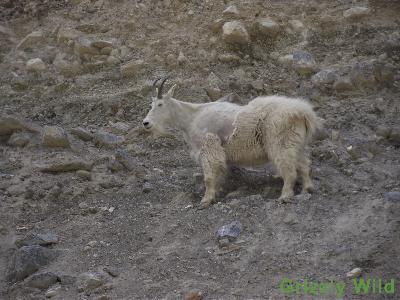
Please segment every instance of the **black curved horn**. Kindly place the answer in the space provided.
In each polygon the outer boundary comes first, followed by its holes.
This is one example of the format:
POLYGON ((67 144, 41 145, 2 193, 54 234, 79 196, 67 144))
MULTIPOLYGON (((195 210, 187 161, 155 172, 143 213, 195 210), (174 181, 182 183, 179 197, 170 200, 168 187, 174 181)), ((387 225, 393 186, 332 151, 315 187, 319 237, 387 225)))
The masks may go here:
POLYGON ((162 99, 162 91, 164 84, 169 77, 170 76, 166 76, 161 83, 159 88, 158 89, 158 93, 157 97, 158 99, 162 99))

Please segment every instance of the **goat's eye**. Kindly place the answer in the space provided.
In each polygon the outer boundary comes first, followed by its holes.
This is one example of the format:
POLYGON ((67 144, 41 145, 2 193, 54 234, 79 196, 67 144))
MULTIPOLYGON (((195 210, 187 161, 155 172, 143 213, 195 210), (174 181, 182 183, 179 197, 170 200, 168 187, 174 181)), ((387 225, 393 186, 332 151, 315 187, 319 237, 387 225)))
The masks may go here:
POLYGON ((160 107, 164 104, 160 103, 156 106, 160 107))

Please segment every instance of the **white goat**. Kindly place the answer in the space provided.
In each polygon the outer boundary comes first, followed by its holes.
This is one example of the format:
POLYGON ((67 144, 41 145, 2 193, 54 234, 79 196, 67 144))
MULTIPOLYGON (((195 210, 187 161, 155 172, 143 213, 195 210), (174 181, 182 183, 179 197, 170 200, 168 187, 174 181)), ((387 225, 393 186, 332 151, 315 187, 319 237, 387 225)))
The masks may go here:
POLYGON ((162 135, 170 135, 180 132, 191 149, 190 156, 203 167, 206 192, 201 201, 201 208, 209 206, 215 198, 216 194, 225 175, 228 165, 243 166, 253 166, 266 164, 269 160, 273 163, 284 180, 284 184, 280 199, 289 198, 294 195, 293 187, 299 170, 303 185, 303 192, 312 192, 313 184, 309 174, 310 164, 304 153, 304 148, 314 132, 320 126, 319 121, 310 104, 300 99, 279 96, 257 97, 246 105, 242 106, 226 102, 216 102, 200 104, 187 103, 173 98, 176 85, 171 88, 166 94, 162 96, 162 90, 166 77, 157 90, 157 97, 153 97, 151 109, 143 121, 144 128, 162 135))

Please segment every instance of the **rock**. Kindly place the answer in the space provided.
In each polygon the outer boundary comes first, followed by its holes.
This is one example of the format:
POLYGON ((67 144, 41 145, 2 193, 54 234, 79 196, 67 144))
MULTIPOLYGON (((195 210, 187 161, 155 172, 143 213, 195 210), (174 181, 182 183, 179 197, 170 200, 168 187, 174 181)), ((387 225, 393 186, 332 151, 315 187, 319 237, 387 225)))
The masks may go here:
POLYGON ((81 178, 85 180, 91 180, 91 173, 89 171, 85 170, 78 170, 77 172, 76 170, 76 175, 81 178))
POLYGON ((76 136, 80 139, 84 141, 92 141, 93 139, 93 134, 89 131, 81 127, 77 127, 70 130, 70 133, 76 136))
POLYGON ((46 291, 45 295, 47 298, 51 298, 57 295, 61 289, 61 283, 60 285, 59 283, 55 285, 50 288, 46 291))
POLYGON ((79 38, 82 33, 80 31, 70 28, 60 28, 57 34, 57 42, 60 43, 67 43, 72 40, 79 38))
POLYGON ((224 19, 218 19, 214 21, 211 24, 211 28, 212 32, 217 33, 219 33, 224 24, 224 19))
POLYGON ((101 176, 99 180, 99 186, 100 186, 105 189, 109 189, 119 187, 123 187, 124 185, 124 181, 123 183, 120 179, 113 175, 104 175, 106 176, 101 176))
POLYGON ((127 170, 132 171, 136 169, 137 167, 137 162, 135 162, 135 161, 126 150, 118 150, 115 155, 116 160, 122 164, 127 170))
POLYGON ((222 238, 218 240, 218 244, 220 248, 225 248, 229 246, 230 244, 230 242, 228 238, 222 238))
POLYGON ((106 283, 106 278, 104 274, 103 273, 91 272, 87 272, 79 275, 76 282, 77 286, 79 292, 87 292, 99 287, 106 283))
POLYGON ((109 122, 111 131, 116 134, 126 134, 130 129, 130 125, 128 123, 124 122, 120 122, 112 123, 114 122, 109 122))
POLYGON ((122 76, 127 77, 136 75, 144 68, 145 64, 143 60, 139 59, 138 60, 134 60, 122 65, 120 69, 122 76))
POLYGON ((79 158, 73 157, 60 158, 59 160, 42 165, 37 166, 41 172, 57 173, 60 172, 68 172, 80 170, 85 170, 90 171, 92 167, 92 164, 85 161, 79 158))
POLYGON ((287 67, 291 67, 293 63, 293 55, 291 54, 287 55, 285 55, 278 58, 278 62, 284 66, 287 67))
POLYGON ((22 280, 30 275, 34 273, 42 266, 46 265, 57 257, 58 253, 59 252, 37 245, 30 246, 24 246, 17 250, 14 257, 11 268, 11 271, 8 276, 8 279, 13 282, 22 280))
POLYGON ((111 55, 111 56, 108 57, 106 61, 106 64, 110 66, 114 66, 120 64, 121 61, 116 57, 111 55))
POLYGON ((254 80, 256 81, 252 81, 251 84, 252 88, 253 88, 258 91, 263 91, 264 87, 264 84, 262 80, 254 80))
POLYGON ((79 62, 75 61, 71 62, 65 60, 65 54, 63 54, 59 53, 60 54, 57 54, 55 60, 54 58, 53 65, 65 76, 70 77, 78 75, 82 73, 83 69, 79 62))
POLYGON ((122 164, 115 159, 111 159, 107 164, 107 168, 114 173, 120 171, 124 170, 125 168, 122 164))
POLYGON ((284 223, 288 225, 293 225, 298 223, 298 219, 296 214, 292 213, 288 213, 283 220, 284 223))
POLYGON ((14 132, 10 137, 7 142, 8 145, 16 147, 22 147, 26 146, 29 142, 31 138, 30 134, 29 134, 25 132, 14 132))
POLYGON ((234 54, 222 54, 218 56, 219 61, 223 62, 224 63, 239 63, 241 59, 240 57, 234 54))
POLYGON ((187 62, 187 58, 185 56, 182 51, 180 51, 178 56, 177 60, 179 64, 183 64, 187 62))
POLYGON ((102 40, 99 40, 91 42, 91 46, 99 49, 105 48, 108 47, 106 48, 111 48, 112 51, 113 43, 110 41, 102 40))
POLYGON ((26 187, 24 185, 20 184, 15 184, 17 185, 12 185, 7 188, 7 192, 12 196, 18 196, 23 195, 26 191, 26 187))
POLYGON ((26 66, 27 71, 40 72, 46 70, 47 67, 46 66, 44 62, 39 58, 35 58, 27 61, 26 66))
POLYGON ((351 79, 340 77, 338 78, 337 78, 333 85, 333 89, 338 92, 341 92, 350 91, 354 89, 354 87, 350 80, 351 79))
POLYGON ((384 64, 378 63, 376 64, 375 65, 374 74, 377 81, 383 86, 392 86, 394 82, 394 75, 396 71, 396 67, 392 64, 388 63, 384 64))
POLYGON ((226 22, 223 26, 223 39, 226 43, 236 45, 246 45, 250 42, 249 35, 246 29, 243 24, 239 21, 229 21, 231 22, 226 22))
POLYGON ((19 248, 26 246, 36 245, 45 246, 58 243, 58 237, 56 234, 50 233, 31 233, 29 234, 28 234, 24 237, 15 241, 15 245, 19 248))
POLYGON ((108 55, 106 56, 110 55, 113 49, 114 48, 108 47, 103 47, 105 48, 101 48, 100 53, 103 55, 108 55))
POLYGON ((44 146, 49 147, 58 147, 65 148, 70 146, 70 145, 66 132, 61 128, 57 126, 46 126, 43 128, 42 135, 42 141, 44 146))
POLYGON ((398 31, 391 33, 387 36, 384 39, 383 43, 384 49, 388 55, 392 56, 397 54, 400 50, 400 32, 398 31))
POLYGON ((143 193, 147 193, 151 192, 154 188, 152 184, 148 182, 145 182, 143 185, 142 189, 143 193))
POLYGON ((343 16, 345 19, 353 21, 357 21, 365 17, 370 14, 371 10, 370 8, 366 7, 354 7, 344 11, 343 16))
POLYGON ((384 138, 389 139, 390 136, 392 131, 392 128, 382 125, 381 125, 376 128, 376 135, 384 138))
POLYGON ((44 41, 44 36, 42 32, 40 31, 34 31, 25 37, 16 47, 17 50, 23 50, 27 48, 31 48, 31 47, 44 41))
POLYGON ((117 145, 122 143, 124 140, 124 138, 102 130, 100 130, 95 132, 93 136, 93 140, 96 146, 98 147, 102 147, 111 149, 116 147, 117 145))
POLYGON ((295 32, 297 33, 301 33, 305 28, 304 24, 299 20, 290 20, 288 23, 290 28, 295 32))
POLYGON ((213 101, 215 101, 222 97, 222 91, 217 87, 208 87, 206 88, 205 89, 207 94, 209 98, 213 101))
POLYGON ((99 49, 92 46, 92 42, 90 40, 80 37, 82 38, 78 38, 75 43, 74 50, 76 55, 81 58, 85 58, 85 56, 91 56, 100 54, 100 53, 99 49))
POLYGON ((231 5, 229 6, 224 10, 222 14, 224 15, 222 16, 229 17, 237 17, 239 16, 239 12, 236 6, 237 5, 231 5))
POLYGON ((308 76, 316 72, 317 67, 315 61, 313 57, 310 53, 303 51, 299 50, 295 50, 293 54, 293 65, 295 69, 300 75, 304 76, 308 76))
POLYGON ((203 296, 201 292, 199 291, 193 291, 189 293, 187 293, 189 294, 185 296, 185 300, 202 300, 203 298, 203 296))
POLYGON ((27 280, 26 285, 30 287, 40 289, 42 290, 47 289, 51 286, 57 283, 59 279, 57 275, 51 272, 46 272, 42 273, 34 274, 27 280))
POLYGON ((361 88, 369 88, 371 89, 376 87, 377 83, 375 76, 375 70, 374 65, 372 61, 367 61, 363 62, 356 62, 352 67, 350 74, 350 78, 352 82, 356 87, 361 88))
POLYGON ((384 196, 385 200, 392 201, 400 201, 400 192, 398 191, 394 191, 392 192, 388 192, 384 194, 384 196))
POLYGON ((0 136, 7 135, 11 135, 14 131, 21 130, 25 128, 25 125, 23 121, 17 118, 9 116, 3 116, 5 117, 0 117, 0 136))
POLYGON ((346 276, 346 277, 350 279, 355 278, 361 275, 362 269, 360 268, 354 268, 354 269, 347 273, 346 276))
POLYGON ((327 69, 325 69, 320 71, 311 77, 311 82, 316 86, 320 88, 326 87, 333 84, 337 79, 338 77, 337 73, 333 70, 327 69))
POLYGON ((255 28, 257 32, 266 37, 274 38, 278 35, 280 31, 280 27, 278 23, 277 23, 273 20, 269 18, 261 18, 257 19, 254 25, 255 28))
POLYGON ((217 234, 217 238, 219 239, 227 237, 229 240, 235 240, 240 234, 242 230, 242 224, 238 221, 233 221, 233 222, 227 225, 225 225, 218 229, 217 234))

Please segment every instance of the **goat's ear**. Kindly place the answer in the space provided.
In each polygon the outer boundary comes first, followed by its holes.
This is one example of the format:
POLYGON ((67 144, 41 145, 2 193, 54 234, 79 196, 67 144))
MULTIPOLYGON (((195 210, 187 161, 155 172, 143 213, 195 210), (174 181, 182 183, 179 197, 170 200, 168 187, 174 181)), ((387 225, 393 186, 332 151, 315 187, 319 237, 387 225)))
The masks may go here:
POLYGON ((177 86, 177 84, 174 84, 167 93, 166 96, 169 97, 173 97, 175 90, 177 86))

